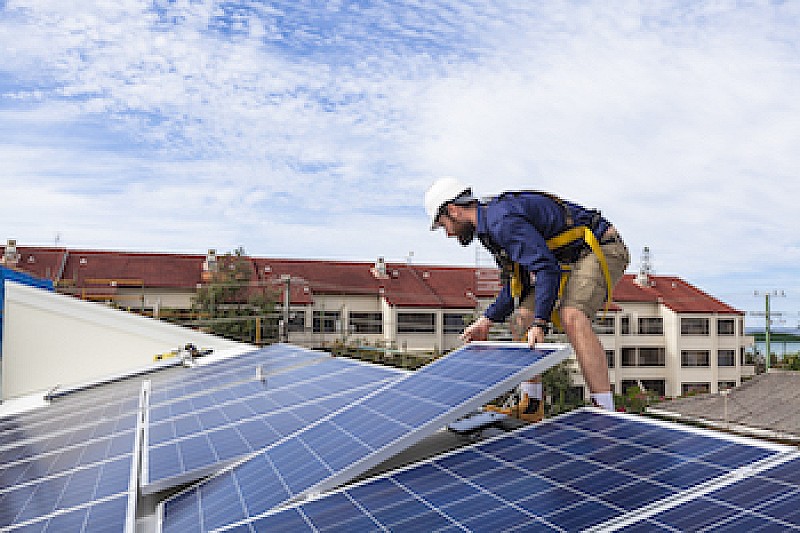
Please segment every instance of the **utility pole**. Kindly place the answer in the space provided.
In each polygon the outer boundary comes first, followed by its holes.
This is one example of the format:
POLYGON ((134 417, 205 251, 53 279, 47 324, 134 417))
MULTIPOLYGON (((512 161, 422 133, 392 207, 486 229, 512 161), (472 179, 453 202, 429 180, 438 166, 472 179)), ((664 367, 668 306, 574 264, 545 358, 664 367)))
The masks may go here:
POLYGON ((290 297, 291 275, 287 274, 281 275, 281 280, 285 282, 285 288, 283 306, 283 342, 288 343, 289 339, 290 302, 290 297))
MULTIPOLYGON (((782 313, 772 313, 770 309, 770 300, 772 296, 781 297, 785 297, 786 295, 784 290, 764 291, 765 301, 765 312, 763 316, 765 317, 765 339, 766 361, 766 372, 768 372, 770 368, 771 350, 770 336, 771 332, 771 324, 772 316, 782 316, 782 313)), ((759 291, 754 291, 754 296, 759 296, 759 291)), ((753 313, 759 317, 762 313, 753 313)))

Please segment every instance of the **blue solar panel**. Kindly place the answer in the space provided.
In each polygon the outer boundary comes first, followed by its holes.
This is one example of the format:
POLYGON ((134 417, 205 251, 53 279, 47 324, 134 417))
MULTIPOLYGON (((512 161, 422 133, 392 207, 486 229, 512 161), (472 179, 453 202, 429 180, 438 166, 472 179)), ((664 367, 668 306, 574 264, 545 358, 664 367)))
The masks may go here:
POLYGON ((521 345, 471 344, 374 393, 302 430, 293 437, 279 442, 243 464, 167 501, 163 507, 164 531, 186 531, 190 524, 209 530, 231 523, 235 518, 256 516, 290 500, 331 488, 349 480, 397 452, 528 378, 557 363, 569 355, 569 350, 563 347, 532 351, 521 345))
POLYGON ((142 483, 142 492, 151 493, 205 476, 248 454, 258 451, 342 408, 406 373, 391 368, 365 364, 359 361, 328 357, 314 357, 312 363, 299 366, 282 367, 278 372, 272 371, 265 373, 266 382, 254 380, 183 401, 151 409, 147 437, 147 462, 142 483))
MULTIPOLYGON (((700 529, 704 527, 713 527, 714 531, 783 531, 800 529, 800 458, 790 459, 773 467, 761 470, 751 476, 706 493, 683 505, 667 509, 648 518, 648 523, 656 528, 700 529)), ((634 530, 632 526, 621 530, 626 531, 634 530)))
MULTIPOLYGON (((643 531, 695 531, 699 526, 754 527, 754 518, 763 518, 760 527, 797 527, 799 493, 798 478, 800 458, 770 469, 769 465, 799 457, 792 449, 658 422, 636 416, 605 413, 586 408, 348 488, 338 490, 325 497, 281 510, 268 511, 259 517, 246 517, 241 510, 231 516, 232 531, 305 531, 328 530, 354 531, 386 529, 396 531, 500 531, 521 530, 552 531, 606 530, 643 531), (697 475, 690 481, 693 490, 705 487, 707 494, 683 490, 692 477, 687 470, 681 470, 679 483, 660 474, 689 465, 696 467, 697 475), (631 443, 630 435, 665 442, 686 442, 686 453, 674 445, 666 449, 631 443), (583 452, 564 453, 565 443, 583 441, 583 452), (695 445, 707 440, 709 452, 700 454, 695 445), (736 467, 744 456, 754 461, 743 468, 736 467), (722 453, 738 458, 731 463, 722 453), (718 475, 709 483, 710 470, 718 475), (657 511, 674 504, 674 510, 657 511), (598 440, 596 447, 584 442, 598 440)), ((229 498, 228 505, 235 506, 236 498, 229 498)))
MULTIPOLYGON (((5 445, 0 453, 4 461, 0 471, 0 530, 7 531, 85 531, 122 530, 135 519, 135 469, 138 445, 137 434, 139 429, 137 416, 120 409, 116 418, 96 420, 94 425, 81 420, 82 426, 72 429, 49 423, 39 412, 35 416, 14 418, 21 441, 15 445, 5 445), (41 433, 44 427, 59 427, 55 435, 48 437, 41 433), (24 424, 31 421, 31 430, 24 424)), ((58 408, 49 412, 56 418, 76 403, 66 398, 59 401, 58 408)), ((118 405, 127 404, 128 399, 119 399, 118 405)))

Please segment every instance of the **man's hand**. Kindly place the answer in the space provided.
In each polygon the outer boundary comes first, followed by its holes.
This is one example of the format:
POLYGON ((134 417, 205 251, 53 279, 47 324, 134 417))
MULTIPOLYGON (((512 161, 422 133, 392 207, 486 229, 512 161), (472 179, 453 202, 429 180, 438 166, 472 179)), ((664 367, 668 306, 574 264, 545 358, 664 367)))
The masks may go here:
POLYGON ((479 341, 485 341, 488 337, 489 330, 492 324, 492 321, 484 316, 482 316, 465 329, 461 336, 462 340, 466 342, 479 341))
POLYGON ((540 344, 544 342, 545 334, 544 328, 540 326, 534 325, 528 330, 527 334, 527 338, 528 344, 531 349, 535 349, 536 344, 540 344))

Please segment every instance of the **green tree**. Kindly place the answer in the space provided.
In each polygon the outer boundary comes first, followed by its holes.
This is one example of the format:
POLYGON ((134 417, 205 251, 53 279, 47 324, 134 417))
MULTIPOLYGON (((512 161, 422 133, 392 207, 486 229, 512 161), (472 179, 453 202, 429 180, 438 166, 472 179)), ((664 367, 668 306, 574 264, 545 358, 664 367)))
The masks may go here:
POLYGON ((218 260, 217 272, 212 272, 210 282, 199 289, 192 303, 192 309, 202 317, 201 323, 212 333, 238 340, 253 342, 257 339, 272 336, 276 321, 275 309, 278 292, 269 286, 252 283, 254 269, 241 246, 232 253, 227 253, 218 260), (257 324, 261 329, 260 333, 256 333, 257 324))

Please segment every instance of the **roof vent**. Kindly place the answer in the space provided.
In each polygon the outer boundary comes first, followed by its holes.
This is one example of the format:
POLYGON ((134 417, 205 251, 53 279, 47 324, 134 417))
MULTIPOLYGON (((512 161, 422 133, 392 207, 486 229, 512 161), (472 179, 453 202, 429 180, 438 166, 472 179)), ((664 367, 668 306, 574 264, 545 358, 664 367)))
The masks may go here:
POLYGON ((17 243, 16 239, 8 239, 7 243, 2 259, 2 263, 9 266, 16 266, 19 260, 19 255, 17 252, 17 243))
POLYGON ((422 273, 424 279, 429 279, 431 274, 430 273, 429 271, 424 271, 423 274, 422 273))
POLYGON ((654 285, 649 278, 652 274, 652 268, 650 250, 648 246, 645 246, 642 252, 639 271, 635 279, 635 283, 641 287, 646 287, 654 285))
POLYGON ((217 254, 215 249, 209 249, 207 252, 206 258, 203 264, 203 270, 207 272, 216 272, 218 269, 218 259, 217 254))
POLYGON ((383 257, 378 257, 371 271, 374 277, 380 279, 384 279, 388 277, 387 272, 386 265, 385 261, 383 257))

